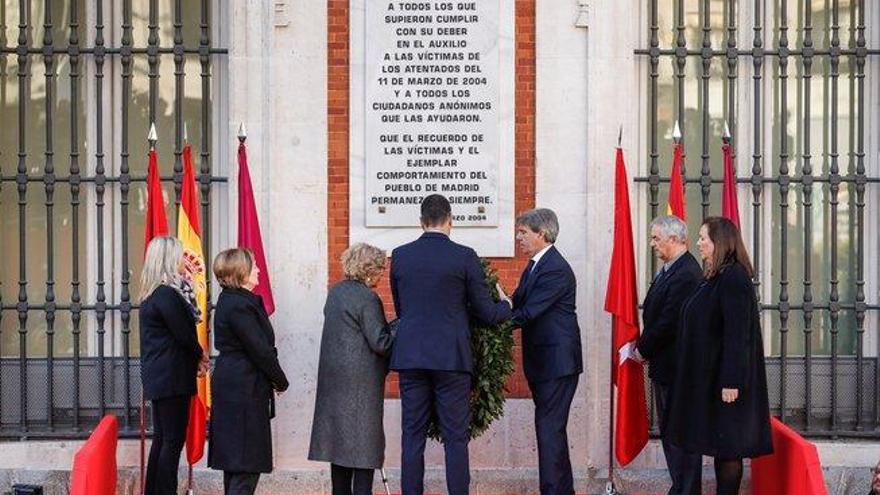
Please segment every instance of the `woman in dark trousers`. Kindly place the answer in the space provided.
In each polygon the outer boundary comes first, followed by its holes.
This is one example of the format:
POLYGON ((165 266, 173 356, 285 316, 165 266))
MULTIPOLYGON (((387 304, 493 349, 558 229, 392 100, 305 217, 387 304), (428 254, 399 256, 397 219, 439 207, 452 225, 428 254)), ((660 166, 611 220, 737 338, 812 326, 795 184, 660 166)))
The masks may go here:
POLYGON ((683 304, 678 349, 679 361, 673 395, 669 408, 667 429, 670 441, 690 452, 714 457, 718 495, 734 495, 738 493, 743 471, 743 458, 752 458, 772 453, 772 444, 763 345, 756 297, 752 279, 754 272, 738 228, 728 218, 710 217, 705 220, 700 230, 698 248, 704 263, 705 279, 683 304))
POLYGON ((156 237, 148 245, 141 278, 141 303, 139 315, 141 374, 144 398, 151 401, 153 417, 153 435, 146 473, 145 495, 165 495, 177 493, 177 477, 180 455, 185 442, 191 397, 196 393, 196 377, 207 369, 207 358, 197 340, 196 325, 200 317, 193 291, 183 270, 183 250, 180 241, 173 237, 156 237))
POLYGON ((221 252, 214 260, 213 271, 222 289, 218 299, 214 316, 214 345, 219 353, 212 377, 212 403, 208 467, 224 471, 224 489, 226 495, 250 495, 254 493, 261 473, 272 472, 273 464, 270 419, 274 417, 274 395, 288 389, 288 381, 278 361, 273 329, 260 297, 251 291, 258 283, 259 270, 250 251, 237 248, 221 252))
POLYGON ((342 264, 346 279, 329 289, 324 309, 324 324, 321 343, 316 400, 309 455, 309 460, 331 462, 332 495, 368 495, 372 493, 374 470, 383 466, 385 442, 383 426, 384 383, 393 339, 388 327, 380 297, 371 289, 376 286, 385 268, 386 256, 381 249, 358 242, 342 253, 342 264))

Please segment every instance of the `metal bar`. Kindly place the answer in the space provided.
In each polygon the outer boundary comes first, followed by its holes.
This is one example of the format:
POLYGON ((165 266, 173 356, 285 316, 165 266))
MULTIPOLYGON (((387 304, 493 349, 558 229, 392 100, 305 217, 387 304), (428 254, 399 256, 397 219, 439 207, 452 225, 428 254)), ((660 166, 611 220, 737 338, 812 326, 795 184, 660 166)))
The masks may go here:
MULTIPOLYGON (((154 51, 147 48, 138 48, 132 47, 130 53, 134 55, 148 55, 151 53, 158 55, 174 55, 174 48, 158 46, 154 51)), ((225 48, 216 48, 212 47, 207 50, 212 55, 229 55, 229 49, 225 48)), ((122 48, 111 48, 105 48, 105 54, 112 57, 123 54, 122 48)), ((56 45, 51 52, 61 55, 67 54, 71 47, 56 45)), ((14 47, 6 47, 0 46, 0 55, 7 54, 15 55, 19 51, 14 47)), ((28 47, 26 51, 29 55, 42 55, 45 50, 41 47, 28 47)), ((187 55, 197 55, 201 54, 200 48, 188 47, 184 47, 183 53, 187 55)), ((94 55, 98 49, 97 47, 85 47, 80 50, 80 55, 94 55)), ((870 55, 880 54, 880 50, 870 50, 870 55)))
POLYGON ((173 41, 174 45, 175 83, 175 95, 174 100, 175 122, 174 173, 175 209, 176 216, 179 212, 182 184, 182 170, 183 127, 184 67, 182 20, 182 0, 174 0, 174 36, 173 41))
POLYGON ((754 33, 752 46, 753 64, 754 101, 753 118, 754 132, 753 136, 752 173, 751 179, 752 189, 753 223, 753 247, 752 251, 755 274, 754 281, 756 294, 759 301, 761 300, 761 280, 760 276, 761 250, 761 221, 763 182, 763 160, 761 122, 763 117, 761 96, 764 58, 762 20, 762 0, 754 0, 754 33))
MULTIPOLYGON (((46 308, 45 315, 46 319, 47 371, 47 417, 49 430, 53 430, 54 386, 53 366, 54 352, 55 293, 54 268, 54 159, 53 133, 54 115, 54 105, 56 86, 54 55, 50 52, 45 52, 43 58, 45 69, 46 92, 45 101, 46 122, 45 129, 46 144, 44 174, 46 220, 46 250, 47 261, 46 292, 45 296, 46 308)), ((45 0, 44 7, 44 27, 43 45, 51 47, 53 43, 52 0, 45 0)))
MULTIPOLYGON (((30 304, 26 306, 28 311, 44 312, 46 308, 44 304, 30 304)), ((120 304, 107 304, 102 309, 109 311, 120 311, 124 307, 120 304)), ((56 304, 56 310, 61 311, 71 311, 73 305, 67 304, 56 304)), ((82 304, 81 311, 98 311, 98 305, 82 304)), ((0 310, 7 311, 17 311, 19 307, 17 304, 11 304, 9 305, 4 305, 0 310)), ((128 306, 133 310, 138 310, 141 305, 132 303, 128 306)), ((852 305, 848 306, 842 306, 843 309, 852 309, 852 305)), ((827 309, 827 306, 817 306, 817 309, 827 309)), ((875 308, 869 306, 868 309, 880 309, 880 306, 875 308)), ((209 304, 209 309, 214 309, 213 305, 209 304)))
MULTIPOLYGON (((7 80, 6 71, 6 60, 7 54, 0 54, 0 108, 6 108, 7 97, 6 96, 6 84, 7 80)), ((8 41, 6 37, 6 2, 0 2, 0 49, 5 48, 8 41)), ((2 343, 3 323, 3 313, 0 311, 0 356, 3 355, 2 343)), ((0 373, 0 397, 3 397, 3 373, 0 373)), ((0 401, 0 418, 3 418, 3 401, 0 401)), ((3 291, 0 291, 0 306, 3 306, 3 291)), ((3 184, 0 180, 0 198, 2 198, 3 190, 3 184)), ((3 165, 0 161, 0 175, 3 171, 3 165)))
POLYGON ((839 116, 838 101, 839 65, 840 61, 839 12, 839 0, 833 0, 832 12, 830 73, 831 94, 830 101, 831 105, 829 167, 830 180, 829 193, 831 247, 830 254, 831 271, 829 300, 830 312, 831 358, 831 419, 830 428, 833 432, 838 430, 838 406, 837 402, 838 378, 839 312, 840 314, 838 267, 838 230, 837 226, 838 220, 839 191, 840 179, 838 157, 838 120, 839 116))
MULTIPOLYGON (((762 184, 780 184, 782 180, 780 176, 768 176, 758 179, 762 184)), ((840 183, 855 184, 860 180, 854 175, 842 175, 839 179, 840 183)), ((803 177, 789 176, 786 181, 789 185, 796 184, 803 184, 803 177)), ((811 179, 815 183, 829 183, 831 178, 815 176, 811 179)), ((651 180, 649 176, 638 176, 633 178, 634 182, 641 183, 646 183, 651 180)), ((682 180, 687 183, 700 183, 703 177, 689 177, 682 180)), ((880 183, 880 177, 865 177, 864 182, 873 184, 880 183)), ((752 178, 739 177, 736 181, 738 184, 753 183, 752 178)), ((711 184, 723 184, 723 178, 716 177, 710 177, 711 184)), ((662 177, 658 179, 660 183, 667 183, 671 181, 668 177, 662 177)))
MULTIPOLYGON (((680 52, 675 48, 661 48, 658 52, 658 56, 669 56, 674 57, 680 52)), ((683 52, 684 56, 691 57, 701 57, 703 52, 697 49, 688 49, 683 52)), ((712 57, 723 58, 728 58, 728 51, 725 49, 718 49, 711 52, 712 57)), ((819 56, 825 56, 830 55, 830 49, 816 48, 813 54, 819 56)), ((776 57, 780 56, 779 50, 770 48, 764 51, 764 55, 776 57)), ((741 49, 736 52, 737 57, 748 57, 752 56, 751 50, 741 49)), ((865 52, 866 56, 871 56, 880 55, 880 49, 872 48, 867 48, 865 52)), ((650 49, 634 49, 633 53, 637 55, 651 55, 650 49)), ((800 56, 804 53, 798 49, 790 49, 786 52, 788 56, 800 56)), ((856 49, 842 49, 843 55, 856 55, 856 49)))
MULTIPOLYGON (((105 55, 104 46, 103 2, 99 0, 96 4, 96 26, 95 45, 97 49, 95 56, 96 73, 95 78, 95 86, 96 106, 95 110, 96 132, 95 170, 96 178, 95 184, 96 202, 96 244, 97 270, 95 315, 97 327, 99 354, 103 360, 103 344, 105 332, 106 308, 106 296, 104 272, 105 260, 104 232, 105 198, 105 172, 103 140, 103 119, 104 105, 103 90, 105 55)), ((127 128, 127 109, 130 90, 127 95, 124 88, 123 91, 122 112, 123 110, 122 127, 127 128)), ((124 48, 127 40, 130 47, 130 16, 127 29, 124 23, 122 41, 124 48)), ((125 73, 127 69, 130 77, 130 64, 123 56, 122 61, 123 73, 123 89, 126 85, 125 73)), ((101 403, 103 408, 104 381, 103 364, 101 370, 101 403)), ((77 365, 77 376, 79 371, 77 365)))
POLYGON ((677 22, 676 29, 675 72, 677 93, 677 113, 676 117, 682 130, 681 144, 683 153, 682 166, 682 176, 686 175, 686 155, 685 138, 687 137, 685 115, 685 89, 684 85, 685 69, 687 54, 684 19, 684 0, 677 0, 676 18, 677 22))
MULTIPOLYGON (((106 173, 103 177, 93 176, 81 176, 77 179, 70 176, 55 176, 55 183, 68 183, 77 180, 82 183, 96 183, 100 180, 106 184, 111 183, 119 183, 124 179, 120 176, 107 176, 106 173)), ((147 176, 144 174, 130 174, 126 179, 130 184, 137 183, 147 183, 147 176)), ((225 177, 210 176, 207 180, 211 183, 228 183, 229 179, 225 177)), ((44 182, 43 175, 39 175, 29 174, 26 181, 40 183, 44 182)), ((14 175, 10 176, 0 176, 0 182, 6 182, 15 183, 18 178, 14 175)), ((173 175, 160 176, 160 182, 173 183, 173 175)), ((868 178, 868 182, 875 181, 880 181, 880 178, 868 178)), ((854 178, 844 178, 842 179, 854 182, 854 178)), ((817 182, 823 179, 816 178, 817 182)), ((713 182, 718 181, 713 178, 713 182)))
POLYGON ((711 188, 709 157, 709 82, 712 57, 707 54, 711 49, 710 0, 703 0, 702 9, 702 52, 701 98, 702 130, 701 175, 701 195, 702 215, 704 219, 709 216, 709 196, 711 188))
POLYGON ((79 419, 80 407, 79 386, 80 330, 82 313, 81 302, 79 272, 79 217, 80 193, 79 140, 78 117, 80 111, 79 106, 79 96, 80 58, 78 49, 79 45, 79 25, 77 3, 75 0, 71 5, 69 25, 70 33, 68 42, 70 66, 70 89, 71 93, 70 108, 71 121, 70 126, 70 177, 72 221, 71 250, 72 255, 71 302, 72 339, 74 360, 73 413, 73 431, 79 431, 79 419))
POLYGON ((26 307, 28 298, 27 293, 26 236, 27 154, 26 148, 27 144, 26 133, 27 121, 26 117, 28 96, 27 92, 28 74, 28 57, 25 51, 28 41, 28 6, 26 0, 19 0, 19 6, 20 18, 19 23, 18 50, 18 91, 19 95, 18 110, 18 158, 17 179, 19 222, 19 283, 18 304, 20 377, 19 387, 20 403, 20 428, 26 433, 28 429, 27 422, 27 314, 26 307))
MULTIPOLYGON (((736 83, 738 78, 737 35, 737 23, 736 4, 735 0, 727 0, 727 14, 728 18, 727 35, 727 66, 728 70, 727 83, 727 120, 732 141, 734 144, 738 143, 737 136, 737 98, 736 83)), ((736 146, 731 146, 731 152, 735 164, 736 162, 736 146)))
MULTIPOLYGON (((865 310, 864 273, 865 239, 864 211, 865 207, 865 120, 865 70, 866 56, 864 52, 866 48, 865 27, 865 0, 858 0, 858 24, 856 28, 856 89, 857 109, 856 164, 856 177, 857 257, 855 310, 857 329, 857 361, 856 380, 857 394, 856 431, 863 430, 863 416, 864 388, 862 362, 864 358, 865 310)), ((877 396, 874 400, 875 413, 877 410, 877 396)))
POLYGON ((804 97, 803 128, 802 176, 804 217, 803 296, 803 311, 805 350, 805 431, 811 430, 812 386, 812 334, 813 304, 811 272, 812 261, 812 174, 810 133, 811 129, 811 100, 812 54, 813 47, 812 34, 812 7, 811 0, 800 0, 804 10, 804 17, 802 51, 804 97))
MULTIPOLYGON (((651 50, 649 85, 649 103, 650 119, 649 124, 650 146, 649 159, 650 163, 649 170, 649 201, 652 220, 658 216, 659 195, 658 132, 657 118, 658 114, 658 99, 659 57, 657 53, 659 48, 658 25, 658 0, 651 0, 650 41, 651 50)), ((657 268, 657 261, 655 256, 649 256, 651 273, 655 273, 657 268)))
MULTIPOLYGON (((7 55, 5 52, 0 58, 0 108, 6 108, 8 99, 7 94, 7 55)), ((6 2, 0 2, 0 48, 5 48, 8 41, 6 33, 7 27, 7 10, 6 2)), ((2 345, 2 312, 0 312, 0 356, 3 356, 2 345)), ((3 387, 2 370, 0 370, 0 398, 3 398, 3 387)), ((3 407, 2 400, 0 400, 0 423, 2 423, 3 413, 3 407)), ((0 180, 0 202, 2 202, 2 182, 0 180)), ((0 291, 0 306, 3 305, 2 291, 0 291)), ((3 167, 0 162, 0 175, 2 175, 3 167)))
MULTIPOLYGON (((200 176, 201 208, 202 244, 206 267, 211 265, 211 232, 210 201, 212 168, 211 163, 211 145, 210 118, 211 85, 210 28, 210 17, 209 0, 202 0, 201 4, 200 29, 200 56, 201 98, 201 140, 200 163, 200 176)), ((205 315, 209 349, 211 340, 211 311, 207 310, 205 315)), ((211 282, 212 276, 206 276, 206 299, 210 307, 212 291, 211 282)))
POLYGON ((156 105, 158 94, 158 60, 159 62, 158 51, 159 40, 158 31, 158 0, 149 0, 149 20, 148 28, 149 32, 147 53, 149 70, 149 124, 155 123, 156 117, 156 105))
MULTIPOLYGON (((121 319, 123 336, 130 331, 130 319, 131 307, 129 289, 130 278, 128 257, 129 193, 130 184, 129 169, 129 105, 132 89, 132 61, 130 56, 123 56, 122 63, 123 67, 122 126, 121 146, 122 152, 120 171, 121 180, 120 185, 121 251, 121 263, 122 267, 120 303, 121 307, 121 319)), ((122 41, 123 47, 130 46, 132 42, 131 15, 131 0, 124 0, 123 5, 123 36, 122 41)), ((154 85, 155 57, 150 57, 150 105, 149 109, 150 123, 154 121, 155 103, 155 89, 154 85)), ((158 41, 155 23, 155 0, 150 1, 150 46, 154 47, 158 41)), ((130 427, 130 414, 126 410, 125 426, 130 427)), ((129 350, 127 344, 124 349, 124 353, 128 358, 129 350)), ((126 402, 130 401, 127 396, 126 402)))
POLYGON ((782 422, 786 422, 786 368, 789 307, 787 264, 787 224, 789 183, 788 168, 787 124, 788 120, 787 111, 788 45, 787 0, 781 0, 779 35, 779 52, 780 116, 780 168, 779 172, 780 200, 780 258, 780 290, 779 295, 780 317, 780 349, 781 361, 780 384, 780 418, 782 422))

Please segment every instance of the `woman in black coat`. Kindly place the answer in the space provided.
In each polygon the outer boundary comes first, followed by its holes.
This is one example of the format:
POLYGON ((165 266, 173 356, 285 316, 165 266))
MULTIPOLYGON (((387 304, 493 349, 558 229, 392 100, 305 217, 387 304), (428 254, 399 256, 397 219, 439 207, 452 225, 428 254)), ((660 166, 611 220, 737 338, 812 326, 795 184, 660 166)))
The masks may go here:
POLYGON ((196 377, 207 370, 207 355, 203 353, 196 336, 196 324, 200 317, 191 285, 187 281, 183 268, 183 250, 180 241, 173 237, 156 237, 148 244, 141 279, 141 303, 139 313, 141 376, 144 398, 151 401, 153 417, 153 435, 146 473, 145 495, 165 495, 177 492, 177 477, 180 455, 185 442, 191 397, 196 393, 196 377))
POLYGON ((261 473, 271 472, 273 467, 270 420, 274 415, 274 394, 288 389, 288 381, 278 361, 273 329, 260 297, 252 292, 258 281, 259 270, 250 251, 237 248, 223 251, 214 260, 213 271, 223 289, 218 299, 214 316, 214 345, 219 352, 212 377, 212 405, 208 467, 224 471, 224 490, 227 495, 250 495, 254 493, 261 473))
POLYGON ((742 472, 742 460, 772 453, 769 410, 763 347, 757 302, 752 282, 753 270, 738 228, 727 218, 711 217, 705 220, 700 230, 698 247, 704 262, 705 279, 683 304, 678 349, 679 362, 666 428, 671 442, 690 452, 714 456, 718 495, 734 495, 738 493, 742 472))
POLYGON ((385 440, 383 426, 384 384, 393 339, 387 324, 382 303, 378 295, 372 290, 380 279, 385 266, 386 256, 381 249, 362 243, 356 243, 342 254, 342 263, 346 278, 329 289, 325 306, 314 417, 312 427, 309 460, 330 462, 333 495, 371 495, 374 470, 383 467, 385 440))

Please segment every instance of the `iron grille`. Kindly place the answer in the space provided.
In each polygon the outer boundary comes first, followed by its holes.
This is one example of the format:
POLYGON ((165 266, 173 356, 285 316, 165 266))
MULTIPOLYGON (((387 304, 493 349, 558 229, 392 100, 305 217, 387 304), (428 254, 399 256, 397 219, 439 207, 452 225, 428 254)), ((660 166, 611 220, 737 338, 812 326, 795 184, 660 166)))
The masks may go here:
MULTIPOLYGON (((132 173, 131 161, 146 162, 146 134, 130 133, 130 114, 135 106, 132 84, 138 62, 147 62, 149 83, 147 113, 149 122, 156 122, 161 63, 173 63, 173 108, 163 111, 173 117, 173 173, 160 178, 174 190, 175 205, 179 205, 183 170, 185 80, 187 56, 201 69, 194 77, 200 82, 198 172, 205 257, 210 258, 211 192, 214 185, 226 179, 212 175, 215 169, 211 149, 211 129, 217 103, 212 97, 212 68, 228 51, 213 44, 210 0, 188 3, 186 19, 183 0, 166 0, 163 5, 172 11, 159 23, 159 0, 139 0, 135 5, 149 10, 146 19, 133 15, 133 0, 86 3, 82 0, 33 2, 0 1, 0 66, 2 111, 17 112, 17 130, 3 129, 3 134, 17 132, 16 163, 8 156, 0 156, 0 199, 4 188, 14 188, 16 201, 0 205, 3 217, 18 214, 18 300, 0 299, 0 321, 17 319, 18 351, 0 348, 0 439, 83 438, 105 413, 120 416, 120 435, 131 436, 137 432, 141 387, 135 323, 138 307, 131 293, 131 248, 142 249, 141 237, 130 239, 131 190, 146 183, 146 173, 132 173), (56 153, 58 69, 63 63, 69 83, 69 116, 69 155, 63 158, 56 153), (56 190, 60 185, 69 190, 69 239, 56 239, 56 190), (44 297, 36 301, 29 290, 29 257, 45 257, 44 297), (70 259, 69 299, 59 299, 56 279, 58 253, 70 259), (45 245, 33 245, 26 227, 39 206, 44 208, 45 245), (30 91, 33 69, 41 64, 45 75, 45 105, 37 108, 30 91), (95 273, 84 277, 81 258, 84 247, 93 253, 95 273), (18 84, 17 109, 7 108, 6 82, 18 84), (29 133, 45 133, 42 154, 29 148, 29 133), (33 351, 35 321, 44 329, 45 349, 33 351), (54 346, 59 337, 71 339, 72 353, 62 356, 54 346), (29 125, 30 114, 45 111, 43 130, 29 125), (7 19, 19 16, 17 39, 7 35, 7 19), (87 239, 80 219, 87 209, 94 237, 87 239), (119 328, 119 344, 107 349, 110 328, 119 328), (94 338, 96 348, 83 353, 83 339, 94 338), (121 32, 108 28, 105 24, 121 18, 121 32), (107 274, 107 255, 114 252, 113 273, 107 274), (90 90, 91 108, 82 104, 84 90, 90 90), (197 34, 184 41, 185 22, 197 34), (88 31, 82 27, 86 16, 95 21, 88 31), (31 193, 43 193, 42 205, 36 204, 31 193), (113 145, 120 151, 116 157, 105 154, 113 145), (42 28, 42 39, 34 39, 33 30, 42 28), (136 23, 146 20, 145 30, 138 32, 136 23), (34 10, 42 10, 42 19, 32 19, 34 10), (161 40, 160 28, 174 34, 161 40), (121 96, 108 102, 118 86, 121 96), (109 132, 117 143, 104 143, 109 132), (67 23, 56 23, 60 11, 67 23), (89 124, 83 127, 83 115, 89 115, 89 124), (136 40, 146 33, 145 44, 136 40), (83 43, 87 31, 91 42, 83 43), (107 114, 113 118, 108 129, 107 114)), ((0 284, 15 285, 14 275, 9 274, 0 284)))
MULTIPOLYGON (((877 332, 878 305, 865 299, 866 257, 878 255, 866 235, 867 198, 877 198, 878 176, 869 176, 866 164, 866 122, 877 107, 867 108, 866 84, 879 84, 868 62, 877 60, 880 48, 867 46, 866 0, 648 0, 648 47, 635 52, 648 59, 647 96, 648 175, 636 178, 646 196, 650 218, 666 212, 660 196, 668 189, 669 176, 661 174, 662 132, 670 132, 673 118, 685 129, 685 141, 699 135, 699 141, 690 144, 699 164, 699 173, 685 173, 686 195, 699 200, 699 218, 720 213, 720 159, 714 154, 724 120, 729 122, 734 144, 743 143, 738 150, 750 152, 751 175, 738 177, 740 197, 747 194, 752 204, 744 224, 757 274, 754 281, 759 298, 773 297, 761 304, 765 335, 771 339, 767 362, 772 413, 809 436, 880 438, 880 369, 876 352, 865 353, 866 331, 877 332), (662 98, 662 64, 669 62, 672 74, 665 80, 671 96, 662 98), (697 93, 697 110, 685 108, 690 93, 697 93), (816 266, 828 271, 827 280, 817 281, 816 266), (849 98, 842 114, 839 101, 843 90, 849 98), (739 31, 742 20, 749 19, 750 31, 739 31), (849 256, 850 268, 839 264, 840 256, 849 256), (851 335, 852 345, 843 349, 842 338, 851 335), (842 131, 848 147, 843 153, 839 135, 842 131), (800 270, 799 280, 790 276, 793 266, 800 270), (816 238, 823 239, 823 249, 816 249, 816 238), (849 228, 839 230, 845 215, 849 228), (659 16, 672 21, 661 26, 659 16), (800 295, 792 298, 793 285, 800 295), (751 37, 748 47, 740 42, 751 37)), ((698 219, 690 219, 690 228, 699 227, 698 219)), ((657 262, 650 254, 652 274, 657 262)))

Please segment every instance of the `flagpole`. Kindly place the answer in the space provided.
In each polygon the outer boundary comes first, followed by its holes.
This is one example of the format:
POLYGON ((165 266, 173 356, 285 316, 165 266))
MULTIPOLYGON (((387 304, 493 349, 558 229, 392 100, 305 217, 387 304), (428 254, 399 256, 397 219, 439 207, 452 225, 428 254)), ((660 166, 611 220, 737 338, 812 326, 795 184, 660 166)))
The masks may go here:
MULTIPOLYGON (((193 463, 188 462, 187 492, 188 495, 193 495, 193 463)), ((188 130, 186 121, 184 119, 183 126, 183 138, 184 148, 189 145, 188 136, 188 130)), ((180 216, 178 211, 178 223, 180 220, 180 216)))
MULTIPOLYGON (((145 405, 144 393, 143 388, 143 384, 141 384, 141 393, 139 422, 140 444, 140 494, 143 495, 145 491, 145 448, 146 434, 145 405)), ((150 153, 154 153, 157 140, 157 134, 155 124, 151 123, 148 138, 150 153)))
MULTIPOLYGON (((614 413, 615 405, 615 388, 614 384, 615 366, 617 362, 615 349, 616 337, 616 333, 615 316, 612 316, 611 327, 610 361, 609 386, 609 421, 608 478, 605 491, 606 495, 616 495, 618 493, 614 484, 614 445, 615 417, 614 413)), ((622 135, 622 124, 619 128, 617 147, 619 151, 621 149, 622 135)))
POLYGON ((617 361, 614 348, 616 340, 616 328, 615 321, 616 317, 612 315, 611 334, 611 343, 610 347, 611 351, 609 382, 609 430, 608 471, 608 480, 605 491, 606 495, 614 495, 618 494, 614 484, 614 460, 613 456, 614 448, 614 439, 615 421, 614 416, 615 394, 614 379, 615 365, 617 361))

